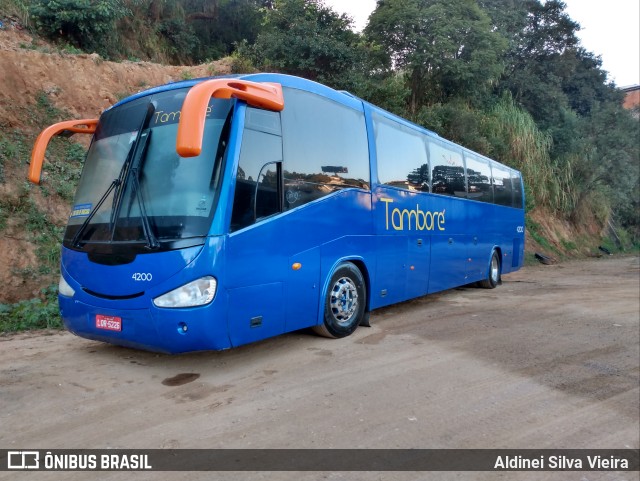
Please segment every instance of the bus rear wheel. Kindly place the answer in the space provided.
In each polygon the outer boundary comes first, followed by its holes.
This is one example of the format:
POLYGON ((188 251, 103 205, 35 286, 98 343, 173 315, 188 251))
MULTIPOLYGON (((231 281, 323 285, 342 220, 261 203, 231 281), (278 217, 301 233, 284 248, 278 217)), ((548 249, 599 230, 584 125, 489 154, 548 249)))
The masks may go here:
POLYGON ((483 288, 490 289, 497 287, 500 282, 501 277, 501 273, 500 258, 497 251, 495 249, 492 254, 488 269, 487 278, 478 282, 478 285, 483 288))
POLYGON ((325 297, 323 324, 313 327, 314 332, 325 337, 336 338, 346 337, 355 331, 364 319, 366 303, 366 292, 364 279, 359 269, 353 263, 348 262, 338 265, 331 277, 325 297))

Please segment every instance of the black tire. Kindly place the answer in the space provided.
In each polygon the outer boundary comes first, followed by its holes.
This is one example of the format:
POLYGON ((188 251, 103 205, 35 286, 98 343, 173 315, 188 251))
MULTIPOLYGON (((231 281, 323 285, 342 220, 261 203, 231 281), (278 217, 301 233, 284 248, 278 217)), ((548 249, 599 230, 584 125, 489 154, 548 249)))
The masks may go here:
POLYGON ((545 265, 552 265, 556 262, 555 261, 554 259, 548 256, 539 253, 535 253, 534 255, 537 260, 541 263, 545 265))
POLYGON ((613 255, 611 251, 606 248, 602 246, 599 246, 598 249, 604 253, 610 256, 612 256, 613 255))
POLYGON ((479 281, 478 284, 481 288, 492 289, 496 287, 500 284, 501 278, 501 267, 500 258, 497 251, 495 249, 492 253, 491 259, 488 267, 486 279, 479 281))
POLYGON ((341 338, 352 334, 358 326, 365 320, 366 298, 366 291, 364 279, 359 269, 353 263, 345 262, 337 267, 331 277, 327 287, 324 305, 324 319, 323 324, 313 327, 314 332, 325 337, 334 338, 341 338))

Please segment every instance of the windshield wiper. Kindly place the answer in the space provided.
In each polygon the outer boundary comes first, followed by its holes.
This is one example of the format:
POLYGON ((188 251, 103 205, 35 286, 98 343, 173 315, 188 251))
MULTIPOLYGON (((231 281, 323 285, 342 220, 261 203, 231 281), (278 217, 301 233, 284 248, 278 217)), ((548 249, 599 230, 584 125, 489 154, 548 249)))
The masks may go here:
POLYGON ((140 125, 135 138, 128 153, 125 161, 120 172, 119 178, 121 181, 116 192, 115 191, 112 207, 111 219, 110 223, 111 241, 115 233, 115 223, 119 217, 122 206, 122 202, 128 179, 130 175, 130 168, 136 159, 143 156, 138 154, 140 141, 144 134, 145 141, 143 146, 145 154, 147 143, 149 138, 147 128, 152 117, 155 112, 155 106, 151 101, 147 106, 147 111, 140 125))
POLYGON ((115 188, 120 185, 121 182, 119 178, 112 181, 109 187, 102 196, 94 208, 89 215, 82 224, 74 236, 71 243, 72 247, 80 247, 80 240, 82 235, 92 219, 99 209, 111 192, 115 188))
MULTIPOLYGON (((140 140, 144 133, 145 137, 139 158, 143 158, 146 153, 148 142, 150 135, 150 130, 146 130, 151 119, 155 111, 155 106, 151 101, 147 107, 147 111, 141 123, 136 136, 128 152, 117 178, 113 180, 92 211, 82 224, 72 239, 72 247, 79 247, 82 236, 93 217, 98 211, 111 192, 115 189, 112 204, 109 228, 112 242, 115 231, 115 223, 119 215, 126 184, 126 180, 129 176, 131 170, 130 168, 137 154, 140 140)), ((158 243, 150 228, 144 207, 144 202, 142 204, 141 214, 143 218, 143 228, 147 242, 150 248, 154 248, 158 247, 158 243)))
POLYGON ((132 190, 129 202, 129 211, 130 213, 134 195, 138 204, 143 231, 147 243, 147 247, 151 249, 156 249, 160 245, 152 230, 146 210, 146 206, 140 188, 140 170, 145 160, 152 132, 148 125, 155 111, 155 106, 151 101, 147 107, 147 112, 134 141, 121 171, 120 176, 122 183, 114 195, 114 204, 112 208, 111 225, 110 229, 112 238, 115 233, 115 223, 119 217, 122 209, 122 203, 126 187, 130 178, 132 183, 132 190))
MULTIPOLYGON (((143 232, 147 241, 147 246, 151 249, 155 249, 159 247, 159 243, 152 230, 150 225, 149 218, 146 211, 146 206, 140 188, 140 169, 144 162, 146 155, 149 142, 151 137, 152 132, 149 128, 144 136, 143 144, 140 148, 140 154, 138 159, 134 166, 131 169, 132 188, 133 190, 132 195, 135 195, 139 207, 141 220, 143 228, 143 232)), ((132 203, 130 199, 130 205, 132 203)))

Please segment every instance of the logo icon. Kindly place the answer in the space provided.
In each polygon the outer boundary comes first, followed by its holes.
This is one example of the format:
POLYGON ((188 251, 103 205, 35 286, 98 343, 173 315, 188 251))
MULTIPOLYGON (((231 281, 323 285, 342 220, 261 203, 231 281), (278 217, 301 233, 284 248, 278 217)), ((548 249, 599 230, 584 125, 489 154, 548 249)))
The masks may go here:
POLYGON ((8 451, 8 469, 39 469, 39 451, 8 451))

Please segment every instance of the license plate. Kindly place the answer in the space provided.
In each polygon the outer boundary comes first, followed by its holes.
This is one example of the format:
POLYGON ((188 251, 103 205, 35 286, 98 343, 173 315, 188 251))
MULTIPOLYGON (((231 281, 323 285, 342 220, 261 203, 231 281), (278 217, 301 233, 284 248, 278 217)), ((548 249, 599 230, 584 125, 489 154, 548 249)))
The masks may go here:
POLYGON ((116 331, 122 331, 122 320, 120 317, 114 316, 96 315, 95 321, 96 325, 96 328, 105 330, 116 331))

